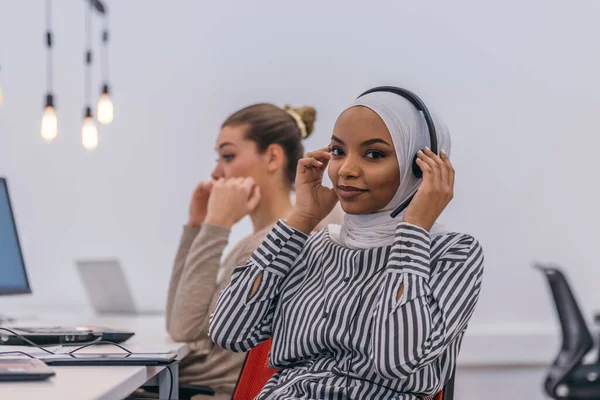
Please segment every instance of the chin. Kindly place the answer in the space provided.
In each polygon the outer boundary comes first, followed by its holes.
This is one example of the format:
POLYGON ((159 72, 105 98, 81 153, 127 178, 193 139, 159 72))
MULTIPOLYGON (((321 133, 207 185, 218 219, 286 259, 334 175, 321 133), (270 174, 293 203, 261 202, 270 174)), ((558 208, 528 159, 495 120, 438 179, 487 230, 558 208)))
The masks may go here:
POLYGON ((358 203, 359 202, 345 201, 340 198, 340 205, 342 209, 346 214, 353 215, 359 215, 371 213, 373 212, 366 204, 358 203))

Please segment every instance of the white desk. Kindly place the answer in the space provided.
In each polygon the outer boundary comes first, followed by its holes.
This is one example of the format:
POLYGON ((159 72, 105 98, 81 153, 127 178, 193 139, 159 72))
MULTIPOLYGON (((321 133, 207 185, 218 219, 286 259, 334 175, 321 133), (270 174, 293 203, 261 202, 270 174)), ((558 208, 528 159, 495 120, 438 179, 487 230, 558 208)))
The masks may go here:
MULTIPOLYGON (((15 399, 82 400, 86 399, 109 400, 124 398, 141 386, 150 382, 158 384, 161 399, 169 398, 171 379, 167 367, 117 366, 93 367, 53 366, 56 376, 44 382, 0 383, 0 399, 15 399)), ((55 314, 33 319, 23 319, 16 321, 13 325, 30 326, 76 326, 91 325, 132 330, 137 334, 121 345, 134 352, 176 352, 179 360, 189 353, 189 346, 184 343, 176 343, 168 339, 164 326, 164 318, 160 316, 117 316, 106 317, 59 314, 55 314)), ((98 345, 83 349, 82 352, 121 352, 119 348, 109 345, 98 345)), ((178 364, 170 366, 173 376, 173 392, 170 397, 176 400, 178 391, 178 364)), ((24 347, 25 351, 32 348, 24 347)))

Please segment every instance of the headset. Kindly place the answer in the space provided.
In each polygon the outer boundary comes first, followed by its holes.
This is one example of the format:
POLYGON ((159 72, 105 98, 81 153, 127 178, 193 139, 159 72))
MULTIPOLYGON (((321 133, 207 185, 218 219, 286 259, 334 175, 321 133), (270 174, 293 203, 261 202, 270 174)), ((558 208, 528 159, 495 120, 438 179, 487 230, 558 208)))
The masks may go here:
MULTIPOLYGON (((413 106, 423 114, 428 130, 430 142, 430 148, 433 153, 438 154, 438 147, 437 136, 434 121, 425 103, 414 93, 408 90, 402 88, 391 86, 378 86, 363 92, 358 98, 371 93, 378 92, 386 92, 393 93, 402 97, 409 101, 413 106)), ((403 203, 391 213, 391 217, 395 217, 407 207, 413 199, 414 195, 412 195, 403 203)), ((412 171, 414 176, 421 179, 423 175, 421 170, 416 161, 417 159, 417 154, 415 154, 412 164, 412 171)))
MULTIPOLYGON (((402 97, 409 101, 413 106, 423 114, 428 130, 430 142, 430 148, 433 153, 438 154, 438 144, 435 126, 431 115, 425 103, 414 93, 408 90, 392 86, 378 86, 363 92, 358 98, 370 93, 379 92, 386 92, 393 93, 402 97)), ((367 278, 360 290, 358 303, 360 304, 362 301, 363 292, 369 281, 377 276, 385 267, 385 265, 367 278)), ((403 203, 390 214, 393 219, 408 206, 415 195, 412 195, 403 203)), ((356 312, 352 317, 349 323, 350 345, 358 327, 356 323, 356 312)), ((417 158, 417 154, 415 154, 412 164, 412 171, 414 176, 421 179, 423 175, 422 171, 416 162, 417 158)), ((346 374, 346 390, 349 391, 349 376, 353 362, 354 350, 351 354, 346 374)), ((390 390, 395 391, 391 388, 365 379, 364 380, 384 387, 390 390)))

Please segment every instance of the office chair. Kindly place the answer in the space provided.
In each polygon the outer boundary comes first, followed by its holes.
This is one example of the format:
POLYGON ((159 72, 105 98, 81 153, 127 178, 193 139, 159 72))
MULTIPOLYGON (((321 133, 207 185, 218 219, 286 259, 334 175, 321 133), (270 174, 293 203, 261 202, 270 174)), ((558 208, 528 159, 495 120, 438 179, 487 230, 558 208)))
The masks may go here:
MULTIPOLYGON (((255 398, 260 392, 268 380, 277 370, 268 368, 268 358, 271 345, 271 339, 269 339, 249 351, 242 369, 233 398, 233 400, 250 400, 255 398)), ((424 400, 453 400, 454 386, 454 372, 445 386, 443 390, 434 397, 427 398, 424 400)))
POLYGON ((277 370, 268 368, 268 358, 271 347, 272 339, 269 339, 250 350, 247 355, 234 393, 233 400, 247 400, 254 399, 260 392, 268 380, 277 370))
POLYGON ((544 389, 549 396, 555 399, 576 400, 585 400, 600 399, 600 359, 593 364, 583 364, 583 358, 594 346, 594 341, 591 335, 567 280, 563 273, 557 268, 548 266, 536 265, 546 276, 554 301, 562 332, 562 344, 558 354, 550 368, 544 383, 544 389))

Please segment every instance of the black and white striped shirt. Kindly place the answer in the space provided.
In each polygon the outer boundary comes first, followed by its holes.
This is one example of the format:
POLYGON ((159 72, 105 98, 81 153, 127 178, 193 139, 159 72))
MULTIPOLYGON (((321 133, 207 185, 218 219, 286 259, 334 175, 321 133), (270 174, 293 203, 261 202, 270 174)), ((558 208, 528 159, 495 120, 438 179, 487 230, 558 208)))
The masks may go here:
POLYGON ((393 245, 365 250, 348 249, 333 242, 327 229, 308 236, 279 221, 245 266, 236 269, 229 285, 221 295, 211 319, 209 335, 216 344, 234 351, 247 351, 270 337, 273 341, 269 365, 279 370, 268 382, 257 399, 381 399, 416 400, 439 392, 452 373, 463 336, 478 299, 483 274, 483 250, 472 236, 454 233, 438 236, 431 240, 427 231, 406 223, 399 223, 393 245), (261 273, 260 285, 254 296, 250 296, 254 284, 261 273))

